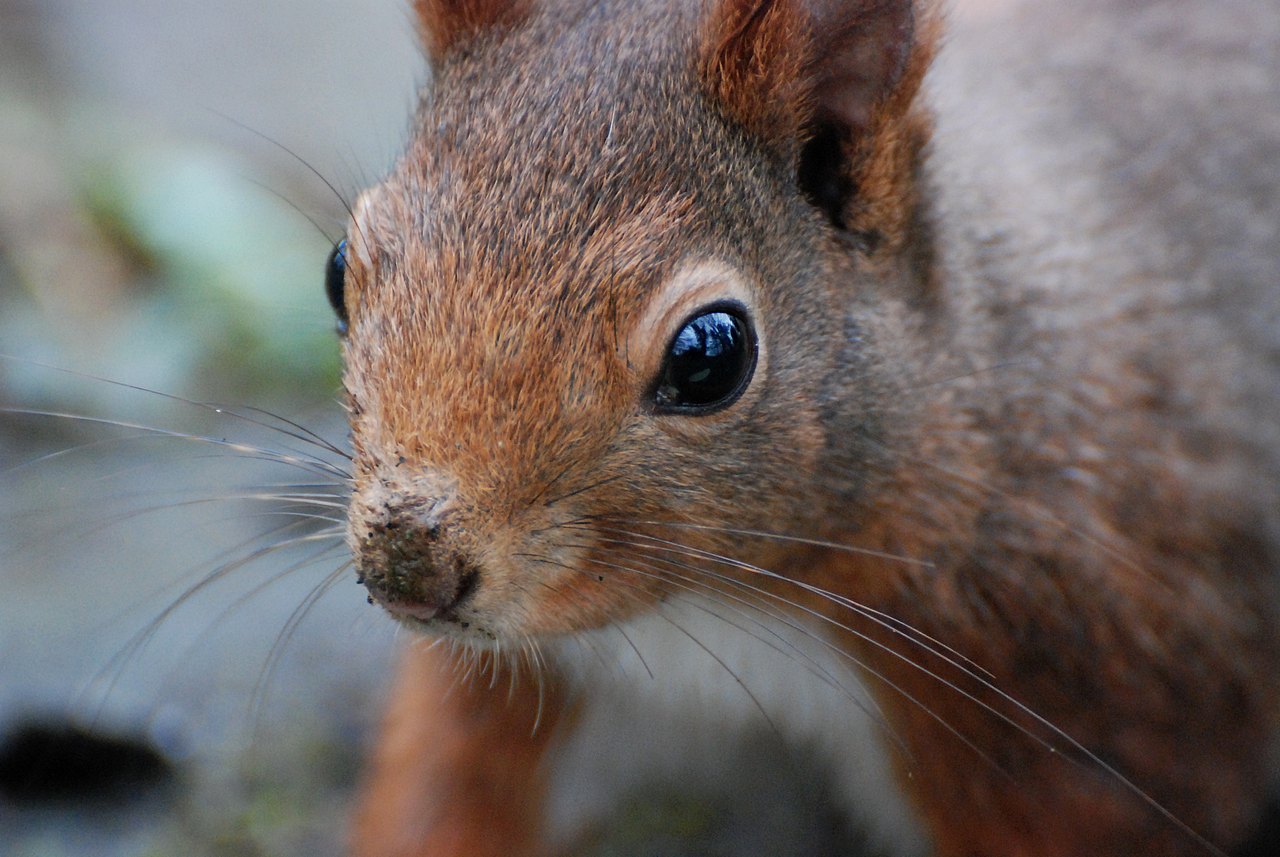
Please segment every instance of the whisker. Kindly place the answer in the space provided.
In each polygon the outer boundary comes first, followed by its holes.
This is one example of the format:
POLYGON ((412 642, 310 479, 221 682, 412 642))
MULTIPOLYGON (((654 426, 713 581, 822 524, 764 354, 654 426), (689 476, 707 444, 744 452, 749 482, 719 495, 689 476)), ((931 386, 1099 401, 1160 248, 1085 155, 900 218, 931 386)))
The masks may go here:
MULTIPOLYGON (((127 662, 138 656, 163 624, 180 608, 192 598, 233 573, 264 557, 298 545, 335 538, 333 532, 321 532, 294 537, 253 550, 247 555, 222 564, 187 588, 128 641, 125 645, 88 683, 86 691, 103 680, 108 673, 114 673, 102 696, 103 700, 109 697, 119 680, 127 662)), ((297 526, 297 522, 293 522, 280 529, 297 526)))
MULTIPOLYGON (((351 460, 351 456, 328 440, 292 420, 258 407, 246 406, 246 410, 268 417, 290 427, 291 431, 261 420, 247 416, 223 405, 200 401, 134 384, 62 367, 27 358, 0 353, 0 359, 17 362, 113 387, 141 393, 221 416, 228 416, 252 425, 285 435, 304 443, 330 451, 347 460, 351 460)), ((152 427, 138 427, 148 431, 158 431, 152 427)))
POLYGON ((32 408, 6 407, 0 407, 0 413, 15 415, 46 417, 132 430, 159 437, 166 437, 207 444, 239 453, 237 457, 251 460, 258 459, 293 467, 321 475, 336 476, 344 481, 349 477, 341 468, 320 459, 310 458, 294 451, 281 452, 247 443, 232 441, 211 436, 185 432, 106 418, 73 413, 32 408))
POLYGON ((23 471, 61 458, 111 445, 154 439, 158 439, 154 435, 139 433, 140 434, 122 435, 96 439, 52 451, 0 470, 0 477, 10 477, 19 474, 23 471))
MULTIPOLYGON (((793 630, 806 638, 838 652, 829 642, 814 636, 812 632, 756 600, 749 600, 734 592, 719 589, 707 582, 642 563, 643 568, 636 566, 634 558, 622 555, 627 564, 616 564, 593 558, 586 560, 593 566, 656 580, 690 594, 727 609, 775 639, 774 642, 703 604, 694 602, 691 606, 749 636, 784 657, 798 662, 819 679, 845 696, 882 726, 892 738, 905 752, 907 748, 889 726, 875 702, 852 692, 809 654, 781 636, 776 630, 743 610, 723 602, 726 598, 793 630)), ((610 626, 619 631, 630 645, 651 678, 654 674, 637 648, 620 624, 610 626)), ((739 582, 712 572, 705 572, 713 580, 737 588, 751 589, 739 582)), ((547 563, 573 571, 588 573, 583 569, 547 559, 547 563)), ((741 680, 732 670, 728 670, 736 680, 741 680)), ((624 580, 616 582, 635 587, 624 580)))
MULTIPOLYGON (((731 590, 717 588, 706 581, 642 563, 650 572, 636 566, 634 558, 622 555, 628 564, 621 565, 594 559, 588 561, 594 565, 654 579, 669 585, 673 583, 682 591, 707 599, 714 604, 727 607, 735 614, 777 640, 776 644, 703 605, 694 605, 712 617, 744 633, 786 658, 798 662, 817 678, 844 696, 881 726, 906 755, 910 756, 909 750, 887 721, 875 700, 853 692, 809 654, 765 623, 745 611, 723 603, 726 598, 783 626, 873 674, 892 687, 892 682, 861 661, 780 612, 769 607, 760 600, 747 598, 731 590)), ((776 595, 708 570, 685 566, 686 570, 698 572, 723 585, 789 604, 786 600, 776 595)))
POLYGON ((631 519, 611 517, 607 520, 639 526, 658 526, 692 530, 717 532, 725 534, 760 538, 827 549, 929 569, 936 569, 935 565, 931 562, 907 556, 854 546, 839 542, 776 533, 765 531, 696 524, 686 522, 631 519))
MULTIPOLYGON (((774 599, 789 608, 801 611, 824 623, 852 635, 902 661, 953 691, 982 706, 1011 725, 1022 730, 1030 737, 1039 740, 1048 750, 1056 749, 1014 722, 1000 712, 934 671, 915 662, 885 643, 800 603, 764 589, 694 566, 668 559, 663 561, 683 569, 710 575, 726 583, 746 588, 766 598, 774 599)), ((868 615, 859 603, 803 582, 790 579, 771 571, 707 552, 679 545, 651 545, 638 542, 617 541, 622 546, 652 551, 660 551, 710 560, 754 573, 795 586, 853 611, 858 615, 880 624, 874 615, 868 615)), ((961 664, 951 662, 940 654, 925 649, 930 653, 959 670, 967 677, 981 681, 981 677, 968 672, 961 664)), ((883 675, 873 673, 896 690, 900 690, 883 675)), ((835 651, 842 651, 837 645, 819 639, 835 651)), ((861 668, 868 669, 867 664, 854 660, 861 668)))
MULTIPOLYGON (((653 543, 634 541, 619 541, 620 545, 644 550, 671 553, 692 558, 708 560, 793 586, 849 610, 907 641, 995 693, 1027 714, 1033 714, 1030 710, 963 663, 950 657, 944 652, 933 649, 917 637, 907 636, 864 605, 847 597, 745 562, 641 533, 627 533, 628 537, 648 540, 653 543)), ((916 662, 887 644, 811 608, 763 589, 751 587, 765 596, 781 600, 788 607, 802 611, 837 629, 851 634, 909 665, 987 710, 1042 744, 1047 749, 1057 751, 1053 746, 1016 723, 984 701, 933 671, 916 662)), ((677 564, 690 570, 701 570, 686 564, 677 564)), ((1046 721, 1042 725, 1056 729, 1046 721)), ((1069 737, 1057 730, 1065 739, 1069 737)))
POLYGON ((335 538, 340 537, 346 519, 344 517, 332 516, 308 512, 284 509, 276 509, 271 511, 243 514, 227 520, 243 520, 262 519, 291 518, 312 522, 317 522, 331 525, 335 528, 334 533, 335 538))
POLYGON ((543 507, 550 507, 562 501, 582 494, 618 480, 623 477, 620 473, 562 494, 545 502, 543 507))
MULTIPOLYGON (((772 611, 757 605, 751 605, 766 615, 796 631, 841 659, 851 663, 879 681, 916 707, 941 726, 981 759, 1006 777, 1010 776, 1007 770, 924 701, 895 682, 884 673, 868 664, 851 652, 772 611)), ((704 569, 667 560, 667 562, 690 571, 704 574, 726 585, 747 590, 828 623, 872 645, 898 657, 903 657, 881 642, 784 597, 704 569)), ((894 743, 900 747, 908 758, 913 757, 904 741, 891 727, 874 701, 860 698, 835 680, 832 687, 843 693, 884 728, 894 743), (875 707, 874 711, 867 709, 868 702, 875 707)), ((909 665, 958 693, 968 696, 962 689, 926 668, 907 660, 909 665)), ((726 592, 716 590, 717 595, 728 596, 726 592)))
MULTIPOLYGON (((353 461, 353 456, 349 453, 313 430, 295 421, 257 406, 244 406, 245 410, 265 416, 278 421, 294 429, 298 434, 287 433, 289 437, 293 437, 306 443, 309 439, 317 445, 332 452, 347 461, 353 461)), ((233 413, 232 416, 239 416, 233 413)))
POLYGON ((738 673, 725 662, 723 658, 677 622, 673 620, 662 611, 658 611, 656 615, 679 632, 710 657, 730 676, 755 707, 775 735, 781 736, 782 734, 777 725, 758 698, 750 689, 738 673))
MULTIPOLYGON (((841 605, 874 622, 889 632, 906 639, 922 650, 960 669, 968 677, 976 677, 973 669, 994 677, 992 673, 950 647, 940 644, 931 636, 896 618, 840 594, 779 575, 761 568, 710 552, 688 547, 673 541, 625 530, 617 530, 606 527, 595 527, 594 532, 616 532, 628 538, 643 538, 661 545, 675 552, 698 558, 707 559, 792 584, 833 603, 841 605), (970 664, 972 669, 966 668, 961 664, 970 664)), ((753 531, 725 529, 724 532, 745 534, 753 531)), ((713 527, 695 529, 718 529, 713 527)), ((842 629, 852 633, 852 629, 842 629)))
POLYGON ((541 487, 529 502, 530 506, 534 505, 552 486, 578 465, 576 460, 570 462, 566 465, 541 487))
POLYGON ((625 628, 620 624, 615 624, 611 626, 615 632, 619 634, 630 649, 635 655, 648 676, 649 680, 654 680, 655 676, 653 671, 637 645, 627 633, 625 628))
MULTIPOLYGON (((251 722, 260 723, 266 704, 266 694, 288 644, 293 638, 302 622, 323 596, 327 594, 344 576, 354 563, 348 559, 327 575, 309 591, 307 595, 291 613, 275 639, 256 681, 250 697, 250 708, 251 722)), ((258 594, 269 586, 300 570, 320 561, 341 545, 325 548, 288 567, 253 591, 250 596, 258 594)))
MULTIPOLYGON (((236 502, 267 502, 275 504, 290 503, 300 506, 313 506, 317 508, 341 510, 346 507, 341 504, 330 504, 312 500, 300 501, 285 495, 257 494, 225 494, 209 497, 201 497, 185 500, 175 500, 138 507, 85 519, 84 524, 92 522, 92 526, 81 526, 79 536, 86 539, 127 522, 180 509, 236 502)), ((225 521, 244 520, 260 517, 296 517, 328 524, 343 525, 345 517, 332 516, 285 507, 264 513, 243 513, 221 519, 225 521)), ((42 542, 41 535, 34 535, 25 541, 18 544, 15 552, 19 554, 31 550, 42 542)), ((27 516, 42 518, 50 513, 50 509, 28 511, 27 516)), ((146 495, 140 493, 111 498, 114 503, 131 497, 150 496, 156 492, 146 495)))
MULTIPOLYGON (((631 524, 668 527, 759 538, 833 549, 852 554, 891 561, 936 570, 934 563, 902 555, 866 549, 837 542, 799 537, 774 532, 709 525, 700 525, 677 521, 672 522, 615 518, 607 520, 631 524)), ((864 604, 851 602, 849 606, 875 616, 900 629, 904 634, 927 643, 993 678, 994 674, 964 654, 905 622, 888 614, 864 604)), ((827 593, 834 598, 843 598, 833 593, 827 593)))
MULTIPOLYGON (((712 613, 714 617, 745 633, 780 654, 793 660, 799 656, 814 675, 846 695, 860 708, 878 720, 884 720, 880 711, 868 711, 865 706, 875 702, 860 697, 848 691, 839 680, 808 654, 783 637, 773 628, 751 615, 746 610, 754 611, 810 639, 814 639, 812 632, 767 605, 764 598, 747 598, 735 591, 717 588, 706 581, 643 562, 616 551, 607 551, 608 555, 627 560, 625 565, 607 563, 594 559, 587 560, 593 564, 652 578, 669 584, 674 577, 682 591, 708 598, 714 603, 726 606, 722 599, 726 598, 746 609, 729 608, 735 613, 778 641, 772 642, 718 614, 712 613)), ((714 581, 739 590, 751 591, 752 587, 714 572, 696 568, 714 581)))
POLYGON ((283 193, 262 181, 243 174, 238 177, 271 196, 281 203, 285 205, 312 225, 322 238, 329 244, 334 244, 335 240, 325 228, 321 226, 317 219, 283 193))
MULTIPOLYGON (((650 680, 654 680, 654 673, 633 640, 626 633, 620 624, 615 623, 608 626, 621 635, 642 665, 650 680)), ((573 572, 579 572, 583 570, 559 561, 553 560, 543 555, 539 555, 523 553, 517 553, 513 556, 526 558, 532 561, 557 567, 573 572)), ((543 585, 552 588, 549 583, 542 581, 543 585)), ((601 655, 602 666, 605 664, 601 655)))
MULTIPOLYGON (((849 633, 927 676, 976 705, 1051 753, 1076 766, 1092 764, 1112 777, 1134 796, 1184 833, 1216 853, 1220 851, 1120 771, 1053 723, 987 679, 941 653, 931 653, 1010 706, 1082 756, 1083 761, 1061 753, 1061 749, 1043 736, 1037 734, 991 704, 911 659, 884 643, 855 630, 813 609, 791 602, 793 607, 849 633)), ((846 607, 877 624, 882 624, 874 615, 868 615, 857 602, 816 587, 743 562, 640 533, 630 533, 633 537, 657 541, 659 546, 647 546, 641 543, 629 543, 630 547, 653 550, 664 550, 707 559, 794 586, 846 607)), ((973 743, 968 741, 934 712, 889 682, 889 686, 906 698, 971 748, 973 743)), ((985 754, 973 747, 981 756, 985 754)))
POLYGON ((212 113, 225 121, 273 146, 288 156, 322 182, 340 203, 350 219, 354 221, 354 214, 350 204, 345 197, 329 179, 314 166, 290 148, 272 137, 222 112, 212 108, 206 108, 212 113))

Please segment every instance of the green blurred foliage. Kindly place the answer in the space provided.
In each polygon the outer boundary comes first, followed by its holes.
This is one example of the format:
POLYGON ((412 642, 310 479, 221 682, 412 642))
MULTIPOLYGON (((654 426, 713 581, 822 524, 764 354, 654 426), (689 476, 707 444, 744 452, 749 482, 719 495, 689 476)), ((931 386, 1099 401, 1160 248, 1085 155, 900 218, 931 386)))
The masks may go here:
POLYGON ((321 395, 336 388, 339 369, 337 340, 321 283, 327 240, 298 212, 267 191, 224 155, 190 147, 145 148, 98 164, 86 172, 83 191, 94 220, 131 255, 146 260, 153 286, 137 297, 138 329, 133 333, 154 348, 153 357, 184 366, 198 376, 233 376, 255 393, 321 395))
MULTIPOLYGON (((0 241, 0 287, 11 281, 17 288, 0 288, 0 352, 166 392, 247 402, 313 402, 333 397, 339 384, 340 348, 323 288, 323 265, 331 242, 300 204, 294 205, 283 176, 258 177, 256 166, 229 152, 173 137, 160 130, 99 119, 84 108, 52 130, 35 125, 21 150, 34 175, 27 181, 9 182, 24 199, 8 199, 11 227, 0 241)), ((10 364, 0 377, 9 397, 28 405, 98 404, 112 395, 108 385, 77 383, 73 377, 23 372, 10 364)), ((325 226, 340 222, 323 212, 325 226)))

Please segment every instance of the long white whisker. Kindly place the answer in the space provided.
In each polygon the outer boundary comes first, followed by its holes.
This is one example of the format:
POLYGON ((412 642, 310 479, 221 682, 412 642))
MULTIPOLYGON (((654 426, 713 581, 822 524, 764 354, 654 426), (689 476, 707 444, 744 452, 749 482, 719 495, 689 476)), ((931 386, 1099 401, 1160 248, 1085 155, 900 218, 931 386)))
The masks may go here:
MULTIPOLYGON (((813 632, 764 602, 770 598, 785 605, 786 600, 771 593, 763 592, 740 581, 703 569, 687 568, 731 589, 721 589, 704 580, 641 561, 617 551, 606 551, 607 555, 626 560, 625 564, 608 563, 594 558, 586 560, 591 564, 655 579, 668 584, 674 583, 681 591, 706 598, 717 605, 727 607, 737 615, 777 641, 772 641, 712 611, 704 610, 721 621, 750 636, 781 655, 793 660, 799 659, 820 680, 849 697, 853 702, 879 722, 884 723, 883 716, 875 702, 852 693, 833 675, 808 654, 783 637, 779 632, 747 611, 755 612, 815 642, 828 644, 814 636, 813 632), (743 610, 724 603, 724 599, 743 606, 743 610), (751 592, 756 598, 744 598, 742 591, 751 592), (867 705, 874 707, 874 711, 868 710, 867 705)), ((678 565, 659 559, 667 566, 678 565)))
MULTIPOLYGON (((942 653, 933 654, 1027 717, 1120 783, 1128 791, 1180 830, 1216 853, 1220 851, 1141 788, 1131 779, 1062 729, 987 679, 942 653)), ((1035 733, 986 701, 967 691, 882 642, 854 630, 811 608, 794 604, 796 609, 851 633, 894 658, 932 678, 1019 732, 1049 752, 1060 756, 1070 763, 1079 766, 1085 762, 1061 754, 1061 749, 1044 737, 1035 733)), ((700 557, 794 586, 844 606, 900 636, 897 630, 862 610, 862 606, 848 598, 744 562, 640 533, 629 533, 633 537, 647 539, 659 544, 648 548, 700 557)), ((963 741, 960 735, 926 706, 921 709, 963 741)), ((907 694, 903 696, 917 705, 922 705, 907 694)), ((630 547, 643 548, 644 544, 632 543, 630 547)))
POLYGON ((17 362, 103 384, 137 392, 219 415, 226 416, 284 435, 331 452, 347 460, 352 459, 349 454, 315 432, 289 419, 258 407, 248 406, 246 410, 268 417, 290 427, 291 431, 235 411, 223 405, 194 400, 173 394, 62 367, 27 358, 4 354, 0 354, 0 359, 17 362))
MULTIPOLYGON (((286 425, 297 432, 286 432, 287 435, 303 442, 311 443, 329 451, 350 462, 353 458, 351 454, 309 428, 291 419, 256 406, 244 406, 245 411, 257 413, 286 425)), ((218 413, 226 413, 243 419, 247 419, 242 415, 227 411, 221 410, 221 405, 218 413)), ((256 423, 272 430, 279 430, 279 428, 270 424, 256 423)))
MULTIPOLYGON (((612 630, 619 633, 640 662, 650 680, 654 679, 654 673, 641 652, 622 626, 616 623, 609 626, 612 630)), ((579 572, 583 570, 567 564, 542 555, 528 554, 514 554, 538 563, 545 564, 564 569, 573 572, 579 572)), ((602 655, 597 650, 596 654, 602 665, 607 667, 602 655)), ((541 581, 544 586, 555 591, 549 582, 541 581)))
POLYGON ((701 531, 708 531, 740 536, 755 537, 827 549, 930 569, 936 568, 933 563, 915 558, 826 540, 801 537, 765 531, 666 521, 627 519, 611 517, 607 520, 639 526, 658 526, 701 531))
MULTIPOLYGON (((622 555, 627 564, 614 564, 595 559, 588 560, 594 565, 654 579, 728 609, 778 641, 774 642, 701 604, 693 604, 705 613, 755 639, 784 657, 798 662, 825 684, 842 694, 884 728, 893 741, 909 756, 909 750, 887 721, 875 700, 852 692, 809 654, 747 611, 753 611, 795 632, 845 661, 850 662, 879 679, 914 703, 914 698, 874 668, 780 612, 767 606, 759 600, 745 598, 738 592, 745 591, 787 606, 796 606, 783 597, 709 570, 682 565, 666 560, 659 561, 700 574, 732 589, 719 589, 706 581, 644 563, 649 572, 638 566, 636 558, 622 555), (744 610, 725 603, 725 599, 744 606, 744 610)), ((986 757, 984 753, 947 724, 942 723, 981 756, 986 757)), ((922 704, 923 709, 932 715, 932 711, 922 704)))
POLYGON ((145 440, 161 439, 150 433, 137 433, 126 435, 120 435, 92 440, 55 450, 0 470, 0 476, 9 477, 61 458, 115 444, 136 443, 145 440))
MULTIPOLYGON (((646 534, 597 526, 596 532, 615 532, 629 539, 645 539, 647 544, 623 540, 622 545, 663 551, 711 561, 746 571, 795 586, 832 603, 845 607, 935 657, 954 667, 970 678, 986 681, 975 670, 991 676, 990 672, 975 665, 972 669, 964 664, 973 662, 948 647, 936 648, 933 638, 919 631, 908 624, 845 596, 805 582, 794 580, 757 566, 646 534)), ((825 621, 846 632, 864 635, 830 617, 825 617, 825 621)), ((811 609, 783 599, 790 606, 805 610, 811 609)), ((780 597, 769 592, 770 597, 780 597)))
POLYGON ((660 610, 655 614, 678 631, 717 663, 733 680, 748 698, 764 719, 775 735, 782 735, 776 724, 756 695, 751 690, 736 671, 720 656, 685 628, 660 610))
MULTIPOLYGON (((823 682, 844 695, 886 729, 896 743, 907 749, 889 727, 875 701, 852 692, 808 653, 783 637, 776 630, 747 611, 760 614, 839 654, 842 659, 850 659, 862 666, 856 659, 816 636, 809 630, 757 600, 744 598, 738 592, 717 588, 706 581, 672 572, 669 568, 660 569, 629 556, 608 552, 625 560, 625 565, 592 558, 586 560, 591 566, 653 579, 726 609, 774 639, 769 639, 701 603, 693 602, 691 606, 749 636, 782 656, 799 663, 823 682), (743 605, 746 609, 735 608, 734 603, 743 605)), ((702 573, 713 580, 738 590, 752 590, 750 586, 716 573, 698 569, 702 573)), ((635 645, 620 626, 614 625, 631 647, 652 679, 654 674, 635 645)), ((573 571, 586 572, 586 570, 548 559, 541 561, 573 571)), ((766 597, 786 601, 771 593, 762 593, 766 597)), ((629 581, 621 580, 615 582, 634 587, 629 581)), ((560 547, 585 547, 561 543, 560 547)))
POLYGON ((282 452, 246 443, 233 441, 206 435, 185 432, 106 418, 68 412, 31 408, 6 407, 0 407, 0 413, 61 419, 125 429, 151 435, 207 444, 236 452, 239 457, 264 460, 298 468, 312 473, 334 476, 345 481, 349 476, 342 468, 320 459, 310 458, 294 451, 282 452))
MULTIPOLYGON (((197 594, 224 579, 230 574, 264 557, 301 544, 332 539, 336 534, 332 532, 320 532, 287 539, 255 550, 246 556, 221 565, 187 588, 144 627, 130 638, 123 648, 90 680, 87 690, 101 681, 107 673, 115 673, 102 695, 103 700, 109 697, 120 677, 126 663, 143 651, 158 629, 184 604, 197 594)), ((296 521, 286 526, 298 526, 296 521)))
MULTIPOLYGON (((899 562, 931 569, 935 568, 933 563, 905 556, 865 549, 830 541, 812 539, 765 531, 706 525, 699 525, 681 522, 645 521, 609 517, 609 521, 641 525, 658 526, 760 538, 779 541, 840 550, 848 553, 899 562)), ((849 601, 848 607, 878 618, 900 630, 904 634, 925 644, 925 648, 933 654, 932 647, 944 652, 992 678, 995 674, 957 650, 934 637, 897 618, 862 603, 849 601)), ((834 599, 843 598, 835 593, 827 593, 834 599)))
MULTIPOLYGON (((790 585, 845 608, 917 646, 1027 713, 1032 714, 1030 710, 982 676, 942 652, 933 650, 918 639, 904 635, 895 627, 885 622, 877 615, 864 609, 862 604, 844 596, 745 562, 641 533, 629 533, 630 537, 651 540, 649 544, 637 541, 618 541, 619 545, 654 552, 667 553, 707 560, 790 585)), ((789 607, 803 612, 837 629, 851 634, 905 663, 980 706, 1053 752, 1059 751, 1045 739, 1032 733, 992 706, 934 671, 910 659, 907 655, 876 639, 812 608, 757 587, 751 587, 753 591, 780 600, 789 607)), ((1045 726, 1069 741, 1074 740, 1045 720, 1045 726)), ((668 560, 683 568, 697 570, 692 566, 668 560)))
MULTIPOLYGON (((348 559, 327 575, 315 586, 292 612, 276 637, 255 683, 251 696, 250 712, 253 722, 260 722, 261 713, 266 703, 266 691, 283 656, 284 649, 292 639, 301 623, 323 596, 329 592, 336 583, 342 579, 354 563, 348 559)), ((341 545, 325 548, 292 565, 250 593, 250 598, 289 575, 320 561, 341 545)))

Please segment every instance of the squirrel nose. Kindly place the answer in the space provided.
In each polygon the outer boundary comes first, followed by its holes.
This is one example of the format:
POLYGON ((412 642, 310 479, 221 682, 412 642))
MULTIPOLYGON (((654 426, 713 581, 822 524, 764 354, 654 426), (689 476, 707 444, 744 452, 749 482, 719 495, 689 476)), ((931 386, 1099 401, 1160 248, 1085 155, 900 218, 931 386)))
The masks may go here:
POLYGON ((359 540, 356 560, 358 579, 368 589, 371 603, 377 602, 394 615, 422 620, 448 618, 475 589, 479 581, 479 572, 451 542, 448 515, 441 500, 412 499, 388 504, 376 519, 369 522, 359 540))

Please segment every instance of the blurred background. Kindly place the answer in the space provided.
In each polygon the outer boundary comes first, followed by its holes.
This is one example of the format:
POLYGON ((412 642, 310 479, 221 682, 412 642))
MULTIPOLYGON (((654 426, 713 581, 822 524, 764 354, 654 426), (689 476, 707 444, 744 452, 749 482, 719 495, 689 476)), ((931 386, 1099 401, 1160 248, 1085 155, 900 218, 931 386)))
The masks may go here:
POLYGON ((323 289, 324 258, 344 227, 344 204, 388 167, 402 141, 423 67, 402 0, 0 0, 0 409, 0 855, 335 854, 359 757, 391 660, 392 632, 354 583, 338 538, 341 457, 308 432, 343 447, 345 433, 338 401, 338 345, 323 289), (233 416, 200 403, 228 403, 233 416))

